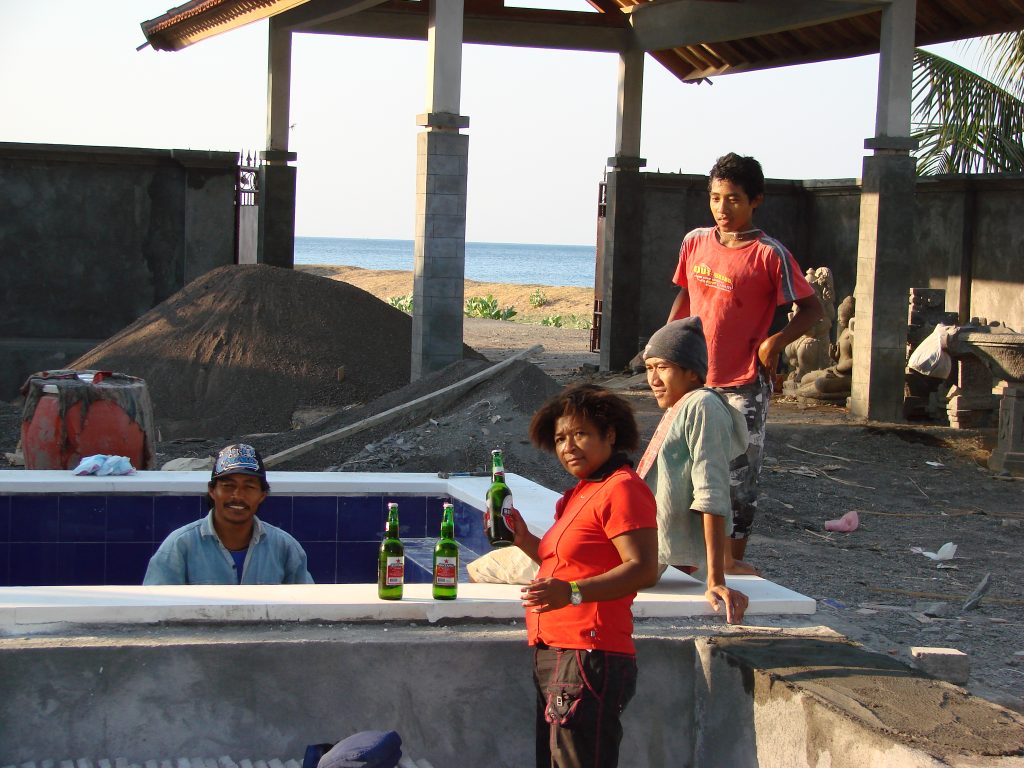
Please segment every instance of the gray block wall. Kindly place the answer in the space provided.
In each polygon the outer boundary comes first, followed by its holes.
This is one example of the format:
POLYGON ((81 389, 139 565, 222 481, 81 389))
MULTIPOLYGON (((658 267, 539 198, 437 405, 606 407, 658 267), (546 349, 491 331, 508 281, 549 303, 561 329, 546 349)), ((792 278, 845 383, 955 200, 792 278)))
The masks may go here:
POLYGON ((4 201, 0 224, 0 264, 5 278, 0 283, 0 397, 10 399, 27 376, 36 370, 59 367, 117 331, 197 277, 218 266, 233 263, 235 256, 234 194, 236 154, 219 152, 0 143, 0 200, 4 201))

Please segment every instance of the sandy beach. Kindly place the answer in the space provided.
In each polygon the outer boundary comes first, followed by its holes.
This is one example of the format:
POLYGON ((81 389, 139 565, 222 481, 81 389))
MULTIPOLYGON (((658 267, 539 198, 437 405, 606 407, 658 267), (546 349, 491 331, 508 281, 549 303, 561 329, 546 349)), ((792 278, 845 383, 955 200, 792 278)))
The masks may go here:
MULTIPOLYGON (((465 298, 493 296, 497 300, 499 308, 514 307, 517 313, 513 322, 539 324, 546 318, 559 315, 568 323, 569 316, 573 316, 588 320, 592 318, 594 291, 590 288, 565 286, 529 285, 483 282, 465 280, 465 298), (544 301, 540 306, 532 306, 530 298, 539 291, 544 301)), ((346 282, 362 289, 385 301, 392 297, 411 295, 413 291, 413 271, 372 270, 349 266, 313 265, 295 265, 297 271, 346 282)))

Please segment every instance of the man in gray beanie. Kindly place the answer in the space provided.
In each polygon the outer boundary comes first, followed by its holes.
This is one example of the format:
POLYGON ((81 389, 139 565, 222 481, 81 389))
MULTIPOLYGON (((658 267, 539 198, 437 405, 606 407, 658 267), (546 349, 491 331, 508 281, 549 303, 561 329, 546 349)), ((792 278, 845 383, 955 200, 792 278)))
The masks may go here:
POLYGON ((673 566, 707 582, 706 598, 716 612, 724 604, 727 623, 741 623, 748 601, 746 595, 726 585, 728 535, 733 524, 730 497, 730 461, 745 452, 747 445, 747 426, 742 416, 716 391, 703 386, 708 366, 707 346, 700 317, 689 317, 671 322, 656 332, 651 338, 643 353, 649 384, 658 403, 665 412, 636 470, 645 479, 657 499, 659 552, 659 563, 673 566))

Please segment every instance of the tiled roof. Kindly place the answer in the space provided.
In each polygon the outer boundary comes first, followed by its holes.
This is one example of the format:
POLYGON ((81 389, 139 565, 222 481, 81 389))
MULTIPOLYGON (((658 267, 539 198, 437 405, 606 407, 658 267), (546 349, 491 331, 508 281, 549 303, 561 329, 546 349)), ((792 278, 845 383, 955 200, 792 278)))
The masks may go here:
MULTIPOLYGON (((676 0, 670 3, 645 0, 587 0, 597 13, 507 8, 498 0, 465 0, 464 41, 556 48, 615 51, 637 43, 681 80, 692 81, 716 75, 878 53, 881 12, 886 0, 676 0)), ((398 38, 426 39, 428 0, 194 0, 141 25, 148 41, 158 50, 174 50, 241 25, 272 16, 291 31, 398 38)), ((1024 0, 916 0, 916 45, 928 45, 1024 28, 1024 0)))

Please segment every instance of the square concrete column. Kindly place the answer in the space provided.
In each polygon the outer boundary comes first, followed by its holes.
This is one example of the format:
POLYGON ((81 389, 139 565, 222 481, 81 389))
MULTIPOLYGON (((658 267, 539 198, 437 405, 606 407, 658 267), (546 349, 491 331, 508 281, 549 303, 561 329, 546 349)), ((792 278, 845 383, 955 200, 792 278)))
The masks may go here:
POLYGON ((916 0, 894 0, 882 10, 875 137, 865 142, 865 147, 874 151, 874 156, 864 158, 857 267, 853 381, 850 402, 851 416, 882 421, 903 420, 904 378, 907 355, 907 314, 910 289, 907 264, 911 261, 914 247, 915 193, 916 160, 908 154, 917 145, 910 135, 910 111, 916 8, 916 0))
POLYGON ((468 137, 458 132, 458 127, 468 125, 468 119, 459 115, 433 114, 419 117, 428 128, 417 136, 416 228, 414 250, 414 293, 411 377, 415 380, 462 358, 463 328, 468 137))
POLYGON ((849 410, 855 417, 883 421, 900 421, 903 417, 904 379, 907 356, 907 317, 910 285, 907 265, 914 250, 915 182, 915 159, 904 152, 865 157, 862 184, 857 270, 853 382, 849 410))
POLYGON ((644 51, 631 49, 620 54, 617 87, 615 156, 608 159, 602 274, 602 321, 600 345, 600 365, 603 370, 618 370, 626 367, 639 350, 642 254, 643 186, 640 170, 647 162, 640 156, 644 58, 644 51))
MULTIPOLYGON (((622 370, 639 351, 642 245, 643 192, 639 166, 643 161, 636 157, 634 168, 622 167, 610 169, 607 174, 606 189, 606 210, 603 251, 603 293, 600 364, 602 370, 622 370)), ((622 162, 624 158, 613 158, 612 161, 622 162)))
POLYGON ((470 124, 468 118, 459 114, 463 29, 463 0, 430 0, 427 39, 428 68, 427 87, 427 112, 416 119, 426 129, 417 136, 416 224, 414 250, 414 279, 411 376, 414 380, 462 359, 463 331, 468 136, 459 133, 470 124))
POLYGON ((296 168, 287 164, 297 156, 293 153, 268 151, 260 153, 262 161, 259 177, 259 201, 257 262, 285 268, 292 268, 294 264, 295 214, 296 186, 296 168))
POLYGON ((266 151, 262 152, 258 191, 257 262, 291 269, 294 265, 295 209, 296 195, 296 168, 288 163, 295 161, 296 154, 288 151, 289 130, 291 62, 291 32, 280 27, 278 17, 270 19, 268 39, 267 104, 266 151))

